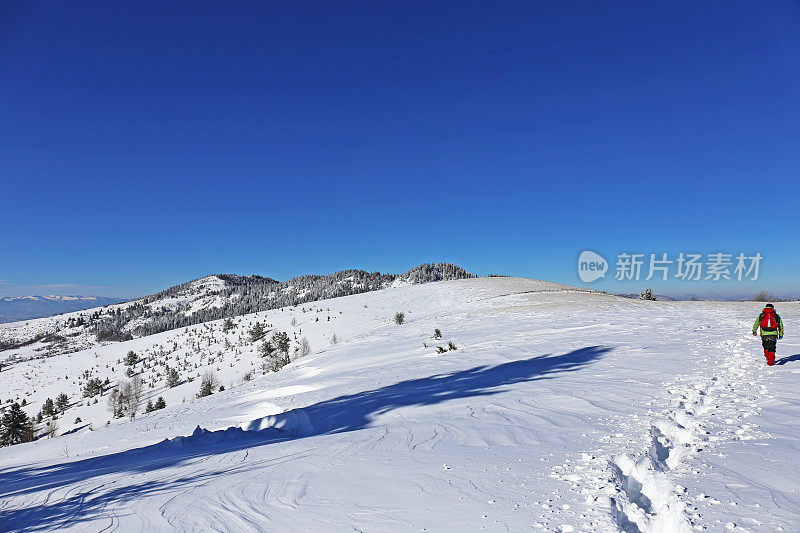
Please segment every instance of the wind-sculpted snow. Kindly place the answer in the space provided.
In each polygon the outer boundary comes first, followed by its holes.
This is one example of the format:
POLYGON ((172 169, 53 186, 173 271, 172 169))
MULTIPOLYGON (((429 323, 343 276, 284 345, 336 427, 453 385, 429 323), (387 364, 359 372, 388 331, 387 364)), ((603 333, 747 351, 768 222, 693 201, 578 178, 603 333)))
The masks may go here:
POLYGON ((374 416, 405 407, 433 405, 467 397, 492 396, 504 392, 502 387, 540 379, 548 379, 551 375, 574 371, 602 356, 612 348, 595 346, 576 350, 562 355, 546 355, 504 363, 493 367, 480 366, 460 371, 407 380, 378 389, 338 397, 306 407, 295 409, 253 421, 248 425, 248 429, 275 428, 296 436, 305 436, 353 431, 367 427, 374 416))
MULTIPOLYGON (((150 446, 79 461, 63 463, 44 468, 21 468, 0 470, 0 497, 19 497, 35 492, 60 490, 67 484, 88 484, 94 478, 116 475, 148 473, 178 467, 189 461, 197 461, 211 455, 228 454, 302 438, 355 431, 369 427, 375 416, 406 407, 433 405, 470 397, 487 397, 503 393, 503 386, 549 378, 554 374, 576 370, 598 359, 610 349, 602 347, 589 347, 560 355, 548 355, 504 363, 496 366, 481 366, 461 371, 408 380, 378 389, 334 398, 320 403, 251 421, 246 429, 236 426, 221 430, 211 431, 197 426, 191 435, 171 438, 150 446)), ((55 503, 0 510, 0 522, 4 528, 32 530, 66 526, 73 523, 72 516, 82 513, 94 513, 98 504, 90 498, 82 497, 78 500, 60 500, 55 503)), ((137 486, 124 495, 112 493, 116 500, 143 496, 141 488, 137 486)), ((164 490, 158 482, 146 483, 145 495, 164 490)), ((102 496, 99 500, 105 505, 110 498, 102 496)))
MULTIPOLYGON (((314 309, 290 308, 243 317, 223 336, 220 321, 51 359, 36 375, 63 384, 61 358, 69 365, 113 363, 131 348, 150 357, 162 352, 146 347, 188 344, 221 351, 227 338, 237 353, 218 360, 227 390, 196 400, 197 382, 147 392, 167 398, 167 409, 105 425, 103 412, 93 405, 69 407, 94 426, 51 439, 0 449, 0 530, 243 531, 618 531, 647 533, 681 531, 797 531, 800 527, 800 497, 797 492, 800 401, 800 344, 788 337, 778 346, 779 366, 765 368, 759 342, 748 333, 757 307, 741 303, 635 301, 542 282, 509 278, 479 278, 400 287, 319 302, 314 309), (309 338, 314 350, 279 370, 243 382, 236 377, 259 359, 246 343, 246 332, 256 320, 309 338), (405 312, 406 322, 398 326, 392 319, 396 311, 405 312), (436 353, 450 341, 456 349, 436 353), (330 344, 334 331, 341 341, 330 344)), ((203 372, 208 358, 178 348, 176 356, 203 372)), ((798 304, 780 304, 785 323, 800 322, 798 304)), ((10 384, 24 378, 25 362, 9 368, 10 384)))

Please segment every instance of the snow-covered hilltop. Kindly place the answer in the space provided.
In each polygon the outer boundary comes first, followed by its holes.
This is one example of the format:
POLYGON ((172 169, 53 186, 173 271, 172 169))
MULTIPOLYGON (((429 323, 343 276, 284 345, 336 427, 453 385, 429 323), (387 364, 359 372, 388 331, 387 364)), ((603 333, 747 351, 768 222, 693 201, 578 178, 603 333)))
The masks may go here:
POLYGON ((398 286, 473 277, 466 270, 455 265, 444 263, 435 264, 425 263, 399 275, 359 270, 347 270, 328 275, 307 275, 280 282, 268 277, 222 274, 209 276, 172 287, 158 293, 118 305, 108 305, 83 311, 19 323, 0 325, 0 363, 4 356, 21 357, 29 356, 31 352, 43 356, 83 349, 105 342, 126 340, 218 319, 233 317, 255 312, 398 286))
MULTIPOLYGON (((20 356, 0 373, 4 403, 26 400, 25 411, 34 416, 60 392, 67 397, 52 429, 56 437, 0 449, 0 530, 66 530, 381 531, 690 531, 694 530, 797 531, 800 526, 799 466, 795 460, 800 438, 795 422, 800 414, 800 344, 788 339, 778 348, 785 364, 767 369, 749 329, 758 307, 748 303, 638 301, 534 280, 496 277, 413 284, 391 280, 389 288, 223 318, 42 359, 20 356), (118 386, 140 381, 139 407, 162 398, 166 406, 130 419, 126 403, 115 419, 109 400, 118 386), (280 333, 287 333, 286 358, 280 351, 280 333), (207 375, 215 381, 201 398, 207 375)), ((800 305, 792 303, 779 308, 786 324, 800 322, 800 305)), ((196 303, 179 300, 194 291, 171 293, 176 312, 184 312, 196 303)), ((203 278, 204 299, 220 296, 213 278, 203 278)))

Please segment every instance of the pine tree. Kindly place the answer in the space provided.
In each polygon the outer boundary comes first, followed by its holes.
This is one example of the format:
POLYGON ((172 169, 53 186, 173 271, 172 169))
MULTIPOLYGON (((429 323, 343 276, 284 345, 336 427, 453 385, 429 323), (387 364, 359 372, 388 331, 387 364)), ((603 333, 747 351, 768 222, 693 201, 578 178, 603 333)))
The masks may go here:
POLYGON ((290 338, 286 332, 278 332, 273 335, 272 340, 273 343, 278 352, 282 353, 288 360, 288 355, 290 348, 290 338))
POLYGON ((100 378, 91 378, 86 384, 84 388, 83 395, 84 397, 88 397, 90 398, 103 393, 103 384, 100 378))
POLYGON ((47 398, 44 403, 42 407, 41 412, 44 416, 52 416, 55 412, 55 408, 53 400, 51 398, 47 398))
POLYGON ((8 446, 20 443, 33 441, 34 433, 33 424, 19 404, 15 402, 2 418, 0 422, 0 446, 8 446))
POLYGON ((259 348, 259 352, 261 357, 268 358, 273 356, 276 350, 272 342, 266 339, 259 348))
POLYGON ((68 408, 69 404, 69 400, 68 396, 64 393, 60 393, 56 399, 55 406, 58 411, 63 413, 68 408))
POLYGON ((176 386, 180 383, 180 378, 179 374, 177 370, 173 368, 168 368, 166 372, 166 383, 167 387, 172 388, 176 386))
POLYGON ((222 328, 223 332, 226 333, 233 329, 235 327, 233 322, 231 318, 227 318, 224 322, 222 328))
POLYGON ((131 367, 136 365, 139 359, 136 353, 132 351, 129 351, 125 358, 123 362, 127 366, 131 367))
POLYGON ((278 332, 273 335, 271 342, 275 350, 270 356, 271 365, 270 368, 273 372, 277 372, 284 366, 290 362, 289 353, 291 341, 287 333, 283 332, 278 332))
POLYGON ((256 322, 249 332, 251 342, 255 342, 259 340, 264 336, 266 332, 264 328, 260 322, 256 322))
POLYGON ((158 397, 158 398, 154 404, 154 410, 163 409, 166 407, 166 403, 163 397, 158 397))

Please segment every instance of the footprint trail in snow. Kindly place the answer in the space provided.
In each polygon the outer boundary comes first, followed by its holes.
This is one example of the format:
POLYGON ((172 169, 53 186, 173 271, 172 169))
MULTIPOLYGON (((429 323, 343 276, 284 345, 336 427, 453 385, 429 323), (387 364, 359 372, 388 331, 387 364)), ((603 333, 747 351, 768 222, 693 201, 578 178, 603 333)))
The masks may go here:
MULTIPOLYGON (((693 495, 680 483, 683 477, 700 475, 694 460, 700 454, 710 454, 718 443, 754 439, 756 427, 744 421, 759 412, 758 401, 766 395, 763 363, 753 356, 752 342, 733 329, 730 335, 740 337, 735 341, 725 340, 705 348, 699 347, 693 350, 698 363, 691 370, 665 387, 663 401, 669 408, 658 410, 652 409, 648 417, 649 429, 640 428, 648 434, 644 446, 630 448, 637 438, 627 433, 617 433, 609 444, 602 447, 595 453, 584 453, 574 467, 557 469, 557 473, 575 489, 585 493, 591 511, 584 526, 588 528, 616 526, 618 530, 628 533, 687 532, 704 529, 703 516, 695 503, 699 500, 717 504, 721 502, 704 494, 693 495)), ((624 426, 619 420, 626 418, 626 414, 618 414, 610 421, 609 428, 624 426)), ((735 528, 735 523, 726 523, 727 530, 735 528)))

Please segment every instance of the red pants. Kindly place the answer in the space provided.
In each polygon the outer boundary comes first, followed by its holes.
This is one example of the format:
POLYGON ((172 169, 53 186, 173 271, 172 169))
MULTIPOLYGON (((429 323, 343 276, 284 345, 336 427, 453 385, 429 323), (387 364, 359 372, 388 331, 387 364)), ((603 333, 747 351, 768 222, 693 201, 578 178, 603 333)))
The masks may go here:
POLYGON ((767 361, 767 365, 773 366, 775 362, 775 354, 777 339, 776 335, 762 335, 761 339, 764 350, 764 354, 767 361))

